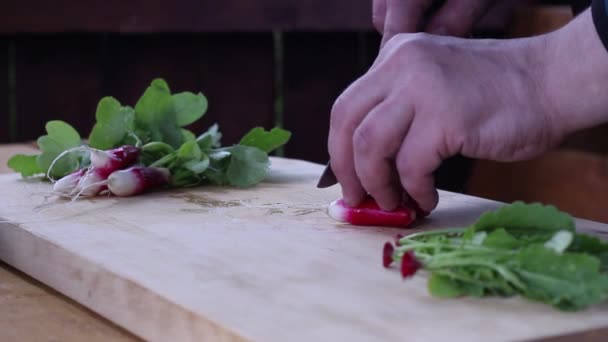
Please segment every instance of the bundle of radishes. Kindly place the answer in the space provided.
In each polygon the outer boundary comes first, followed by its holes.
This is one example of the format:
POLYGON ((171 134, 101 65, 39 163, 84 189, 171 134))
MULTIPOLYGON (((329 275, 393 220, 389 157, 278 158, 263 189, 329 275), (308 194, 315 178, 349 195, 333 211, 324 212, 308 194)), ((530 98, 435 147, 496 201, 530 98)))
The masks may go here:
POLYGON ((290 132, 277 128, 267 131, 259 127, 254 128, 242 138, 238 144, 226 147, 220 145, 221 135, 216 124, 198 136, 184 128, 200 119, 207 110, 207 101, 203 94, 187 92, 172 94, 166 82, 156 78, 133 107, 125 106, 110 96, 100 100, 96 113, 96 123, 86 141, 81 138, 79 133, 70 125, 62 121, 54 120, 46 124, 47 135, 42 136, 37 140, 41 153, 37 155, 14 155, 7 164, 25 178, 41 174, 55 182, 54 191, 60 194, 74 197, 83 196, 94 196, 107 193, 118 196, 131 196, 155 187, 165 186, 176 188, 208 184, 244 187, 255 185, 264 179, 270 166, 269 153, 285 144, 291 136, 290 132))
POLYGON ((82 196, 89 197, 106 193, 123 197, 136 195, 150 189, 168 184, 170 180, 170 173, 168 169, 137 165, 140 149, 129 144, 118 148, 106 151, 89 148, 85 149, 90 152, 90 166, 77 170, 55 182, 54 187, 54 192, 61 195, 75 197, 82 196))

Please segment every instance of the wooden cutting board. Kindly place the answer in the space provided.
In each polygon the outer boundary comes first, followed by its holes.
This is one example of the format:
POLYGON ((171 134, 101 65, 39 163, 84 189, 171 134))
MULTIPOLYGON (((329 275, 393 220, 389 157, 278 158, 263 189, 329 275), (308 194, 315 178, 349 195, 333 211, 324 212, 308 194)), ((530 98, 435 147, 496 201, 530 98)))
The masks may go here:
MULTIPOLYGON (((574 332, 608 325, 608 305, 601 305, 579 313, 561 313, 549 307, 517 298, 503 299, 498 298, 442 300, 427 295, 426 279, 422 274, 404 282, 396 269, 386 270, 381 265, 382 244, 403 230, 374 227, 355 227, 334 222, 325 213, 326 204, 340 195, 337 187, 321 190, 314 187, 323 166, 295 160, 273 159, 273 169, 266 183, 251 189, 205 188, 157 193, 127 199, 101 198, 70 203, 52 198, 48 184, 22 180, 16 175, 0 176, 0 259, 20 269, 147 340, 159 341, 200 340, 313 341, 432 340, 485 341, 521 340, 574 332)), ((484 210, 496 208, 499 203, 442 191, 439 208, 416 229, 427 229, 471 224, 484 210)), ((578 229, 589 232, 608 232, 607 226, 587 221, 577 221, 578 229)))

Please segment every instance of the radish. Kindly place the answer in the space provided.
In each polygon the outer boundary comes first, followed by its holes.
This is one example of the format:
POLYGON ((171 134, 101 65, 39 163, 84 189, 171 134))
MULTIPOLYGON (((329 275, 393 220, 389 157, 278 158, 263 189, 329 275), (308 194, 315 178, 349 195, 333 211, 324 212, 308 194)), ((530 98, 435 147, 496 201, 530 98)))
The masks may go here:
POLYGON ((92 196, 96 195, 88 191, 88 187, 96 189, 102 188, 108 190, 110 194, 122 197, 134 196, 150 189, 164 185, 169 183, 170 179, 170 173, 168 169, 162 168, 138 166, 134 166, 124 170, 118 170, 109 175, 107 179, 94 183, 90 184, 86 187, 82 188, 75 196, 75 198, 82 195, 87 196, 92 196))
MULTIPOLYGON (((135 163, 138 159, 140 150, 136 146, 126 145, 111 150, 103 151, 83 146, 70 150, 73 151, 86 151, 90 153, 90 158, 91 164, 88 168, 79 170, 69 175, 64 177, 55 183, 54 190, 60 193, 70 195, 77 193, 84 196, 94 196, 105 190, 106 186, 103 183, 111 173, 129 166, 135 163)), ((64 152, 55 159, 49 168, 49 172, 57 160, 66 154, 64 152)))
POLYGON ((383 254, 382 258, 383 266, 386 268, 390 267, 393 261, 393 257, 394 249, 393 245, 389 242, 386 242, 383 248, 383 254))
POLYGON ((390 212, 382 210, 377 204, 373 198, 367 197, 358 207, 350 207, 341 199, 336 200, 329 205, 328 211, 328 215, 335 220, 342 222, 350 223, 354 225, 372 226, 408 227, 416 218, 416 210, 405 206, 401 206, 390 212))
POLYGON ((55 182, 53 188, 54 192, 62 194, 67 194, 71 192, 75 189, 82 177, 86 174, 87 170, 86 168, 82 168, 66 176, 55 182))
POLYGON ((140 151, 137 147, 130 145, 126 145, 111 150, 105 151, 94 149, 90 150, 90 156, 91 164, 100 177, 104 179, 108 177, 113 172, 124 168, 130 166, 136 162, 139 156, 140 151))
POLYGON ((401 264, 400 271, 403 278, 407 278, 414 275, 422 266, 422 265, 415 256, 413 251, 409 250, 404 253, 401 259, 401 264))
POLYGON ((74 191, 79 191, 79 195, 87 197, 97 195, 107 188, 103 181, 107 179, 109 175, 116 171, 134 164, 139 156, 139 149, 134 146, 126 145, 121 147, 106 151, 90 149, 91 170, 84 176, 83 176, 77 185, 74 191))
POLYGON ((107 179, 107 186, 110 193, 117 196, 124 197, 136 195, 150 189, 170 183, 170 174, 168 169, 161 168, 136 166, 125 170, 114 171, 107 179))

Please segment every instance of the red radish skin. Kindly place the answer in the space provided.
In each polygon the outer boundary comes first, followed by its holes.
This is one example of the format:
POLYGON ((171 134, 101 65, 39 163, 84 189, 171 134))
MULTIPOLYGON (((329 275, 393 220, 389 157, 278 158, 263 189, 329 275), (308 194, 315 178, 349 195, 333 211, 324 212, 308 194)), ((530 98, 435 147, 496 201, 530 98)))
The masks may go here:
POLYGON ((329 205, 328 211, 328 215, 335 220, 342 222, 346 222, 354 225, 367 226, 408 227, 416 218, 416 212, 414 209, 402 206, 393 211, 389 212, 382 210, 372 198, 368 197, 363 203, 356 207, 350 207, 341 199, 336 200, 329 205))
POLYGON ((93 149, 88 149, 90 153, 91 166, 86 170, 86 174, 80 178, 79 182, 72 191, 77 196, 91 197, 99 194, 107 189, 105 182, 109 175, 116 171, 132 165, 136 162, 139 156, 139 149, 131 145, 126 145, 114 149, 105 151, 93 149))
POLYGON ((135 166, 125 170, 114 171, 107 179, 107 187, 111 194, 121 197, 133 196, 143 192, 169 183, 170 179, 170 172, 166 169, 160 168, 135 166))
POLYGON ((137 147, 130 145, 125 145, 114 149, 105 151, 92 149, 90 156, 91 164, 96 172, 104 179, 108 177, 113 172, 124 168, 130 166, 136 162, 139 156, 140 151, 137 147))
POLYGON ((405 236, 401 234, 397 234, 395 238, 395 245, 398 246, 400 245, 400 240, 405 236))
POLYGON ((393 257, 394 249, 393 245, 389 242, 386 242, 383 249, 383 259, 382 257, 383 265, 386 269, 387 268, 393 263, 393 257))
POLYGON ((400 270, 403 278, 407 278, 412 276, 420 269, 422 265, 416 258, 414 252, 410 250, 404 253, 401 260, 401 265, 400 270))

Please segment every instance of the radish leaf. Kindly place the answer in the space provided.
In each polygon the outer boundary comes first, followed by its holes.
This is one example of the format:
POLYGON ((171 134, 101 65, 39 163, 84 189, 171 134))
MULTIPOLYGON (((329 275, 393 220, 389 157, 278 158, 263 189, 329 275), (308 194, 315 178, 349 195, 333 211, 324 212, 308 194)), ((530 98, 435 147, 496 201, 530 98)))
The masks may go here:
POLYGON ((43 173, 43 172, 38 165, 37 161, 38 155, 26 155, 18 154, 10 158, 7 165, 12 169, 20 173, 24 177, 28 177, 39 174, 43 173))
POLYGON ((277 127, 269 131, 265 131, 262 127, 257 127, 253 129, 242 138, 239 144, 241 145, 255 147, 267 153, 269 153, 287 143, 291 136, 290 132, 277 127))
POLYGON ((206 111, 208 105, 207 100, 202 93, 194 94, 190 92, 181 92, 183 93, 176 94, 172 96, 174 108, 177 124, 182 127, 192 124, 202 117, 206 111))
MULTIPOLYGON (((71 148, 77 147, 81 145, 81 138, 77 131, 70 125, 62 121, 55 120, 47 122, 46 127, 47 135, 41 136, 37 141, 39 147, 42 153, 37 158, 37 163, 40 169, 46 174, 53 160, 63 152, 71 148)), ((76 170, 80 166, 81 160, 75 153, 68 153, 56 162, 50 175, 55 178, 60 178, 76 170)))
POLYGON ((230 184, 239 187, 246 187, 251 186, 263 180, 270 166, 270 162, 266 153, 258 148, 247 146, 237 145, 230 148, 231 157, 229 165, 226 172, 227 179, 230 184))
POLYGON ((105 150, 117 147, 124 141, 126 134, 134 129, 134 110, 130 107, 124 107, 115 99, 111 97, 104 97, 98 104, 96 115, 96 123, 89 137, 89 145, 94 148, 105 150))

